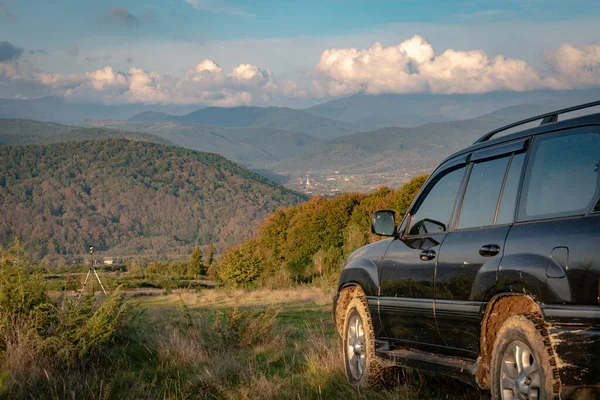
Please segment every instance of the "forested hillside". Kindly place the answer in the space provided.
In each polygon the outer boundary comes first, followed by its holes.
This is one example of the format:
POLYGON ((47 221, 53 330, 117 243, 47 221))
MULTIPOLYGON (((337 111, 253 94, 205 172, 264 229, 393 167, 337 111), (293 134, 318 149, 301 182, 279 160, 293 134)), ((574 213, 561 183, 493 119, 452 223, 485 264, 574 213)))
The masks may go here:
POLYGON ((315 197, 309 201, 293 207, 278 210, 267 218, 260 227, 257 235, 241 245, 230 250, 223 255, 213 273, 224 282, 238 285, 253 284, 281 287, 297 282, 306 282, 323 277, 330 280, 336 280, 344 260, 355 250, 364 245, 381 238, 370 233, 370 219, 373 212, 382 209, 391 209, 396 211, 399 219, 404 215, 418 191, 425 181, 426 176, 418 176, 398 190, 393 190, 383 187, 371 194, 347 193, 331 199, 315 197))
POLYGON ((447 156, 469 145, 485 133, 514 121, 513 119, 490 116, 476 119, 429 124, 412 128, 386 128, 368 132, 358 133, 327 141, 312 149, 282 161, 274 167, 274 171, 285 174, 300 171, 338 170, 355 173, 388 173, 394 171, 400 171, 410 173, 432 169, 447 156))
POLYGON ((5 246, 15 237, 20 238, 34 257, 50 259, 84 252, 88 244, 93 243, 97 249, 114 255, 145 254, 154 257, 189 251, 194 245, 212 242, 223 245, 236 243, 251 236, 262 218, 282 206, 289 206, 307 199, 301 195, 288 190, 217 155, 148 143, 115 139, 30 146, 0 146, 0 244, 5 246))
POLYGON ((75 127, 48 122, 20 119, 9 118, 5 119, 0 118, 0 145, 14 145, 43 144, 56 143, 68 141, 79 141, 103 139, 122 138, 130 140, 139 140, 162 144, 172 144, 167 140, 147 133, 137 132, 121 131, 99 127, 88 128, 86 127, 75 127))

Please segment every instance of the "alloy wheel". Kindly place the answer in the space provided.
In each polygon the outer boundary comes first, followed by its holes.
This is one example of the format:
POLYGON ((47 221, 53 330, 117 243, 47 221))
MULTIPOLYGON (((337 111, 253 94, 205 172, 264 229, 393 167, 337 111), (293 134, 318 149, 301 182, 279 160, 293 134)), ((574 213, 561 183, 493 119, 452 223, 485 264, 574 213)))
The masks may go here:
POLYGON ((500 373, 502 400, 539 400, 540 396, 540 372, 539 367, 535 359, 533 352, 527 344, 521 341, 514 341, 505 350, 502 360, 502 368, 500 373))
POLYGON ((353 379, 357 380, 357 381, 361 379, 366 369, 366 358, 365 337, 363 325, 360 316, 355 314, 351 318, 347 326, 347 330, 346 353, 348 366, 353 379))

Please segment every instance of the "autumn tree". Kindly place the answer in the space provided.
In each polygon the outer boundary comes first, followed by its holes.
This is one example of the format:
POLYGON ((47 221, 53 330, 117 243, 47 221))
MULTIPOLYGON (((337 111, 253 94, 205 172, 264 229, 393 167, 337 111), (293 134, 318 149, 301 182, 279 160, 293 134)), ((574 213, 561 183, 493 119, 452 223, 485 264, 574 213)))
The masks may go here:
POLYGON ((208 251, 206 258, 206 263, 205 263, 208 270, 211 267, 214 262, 215 247, 213 243, 210 243, 208 251))
POLYGON ((200 276, 206 274, 206 268, 203 261, 202 256, 202 252, 200 247, 196 247, 191 256, 188 266, 187 275, 190 276, 200 276))

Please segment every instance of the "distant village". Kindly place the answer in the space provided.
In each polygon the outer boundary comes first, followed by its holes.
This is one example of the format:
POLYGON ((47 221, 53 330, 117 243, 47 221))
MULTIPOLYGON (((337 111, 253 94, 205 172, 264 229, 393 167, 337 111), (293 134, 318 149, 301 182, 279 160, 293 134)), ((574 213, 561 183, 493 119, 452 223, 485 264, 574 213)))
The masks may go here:
POLYGON ((386 186, 396 188, 401 186, 412 178, 415 174, 405 173, 391 173, 365 174, 347 173, 343 171, 335 170, 336 171, 325 172, 319 171, 300 174, 293 178, 286 186, 310 196, 315 196, 334 197, 343 192, 362 192, 366 193, 371 192, 382 186, 386 186))

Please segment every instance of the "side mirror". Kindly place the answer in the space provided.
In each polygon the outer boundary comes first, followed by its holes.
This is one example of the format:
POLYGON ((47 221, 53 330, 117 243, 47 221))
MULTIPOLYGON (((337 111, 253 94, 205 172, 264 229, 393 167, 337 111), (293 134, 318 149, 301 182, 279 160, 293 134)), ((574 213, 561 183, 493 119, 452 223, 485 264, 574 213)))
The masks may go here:
POLYGON ((371 226, 371 232, 378 235, 383 236, 388 236, 392 237, 397 235, 396 223, 395 218, 395 212, 390 210, 381 210, 375 212, 372 217, 371 226))

